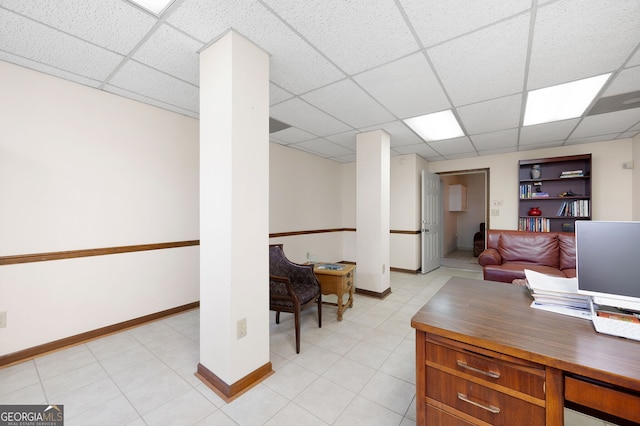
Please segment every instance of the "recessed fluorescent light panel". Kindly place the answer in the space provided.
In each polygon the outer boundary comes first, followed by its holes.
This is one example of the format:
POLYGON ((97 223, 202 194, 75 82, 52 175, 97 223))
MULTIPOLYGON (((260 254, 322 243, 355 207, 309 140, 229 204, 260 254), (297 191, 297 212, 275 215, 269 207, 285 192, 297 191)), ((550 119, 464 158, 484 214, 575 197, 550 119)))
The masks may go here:
POLYGON ((454 138, 464 136, 464 134, 457 120, 450 109, 439 112, 402 120, 411 128, 425 141, 434 141, 454 138))
POLYGON ((612 73, 608 73, 594 77, 540 89, 528 92, 524 121, 524 125, 526 126, 580 117, 584 112, 609 78, 612 73))
POLYGON ((128 0, 131 2, 159 16, 163 13, 162 12, 175 0, 128 0))

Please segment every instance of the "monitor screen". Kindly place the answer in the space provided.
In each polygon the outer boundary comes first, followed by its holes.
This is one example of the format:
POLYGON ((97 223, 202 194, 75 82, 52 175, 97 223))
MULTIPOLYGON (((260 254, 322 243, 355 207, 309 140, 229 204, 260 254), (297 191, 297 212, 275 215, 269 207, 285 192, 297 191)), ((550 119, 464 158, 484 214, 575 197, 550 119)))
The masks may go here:
POLYGON ((612 299, 624 300, 635 303, 640 303, 640 222, 606 221, 576 221, 576 261, 578 288, 580 293, 612 299))

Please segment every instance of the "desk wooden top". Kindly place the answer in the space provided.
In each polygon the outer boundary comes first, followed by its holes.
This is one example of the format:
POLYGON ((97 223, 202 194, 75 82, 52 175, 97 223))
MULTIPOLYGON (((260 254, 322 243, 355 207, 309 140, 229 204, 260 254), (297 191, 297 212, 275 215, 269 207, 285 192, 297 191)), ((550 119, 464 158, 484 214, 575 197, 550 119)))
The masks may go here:
POLYGON ((346 274, 350 272, 355 269, 355 265, 351 264, 333 263, 329 263, 332 265, 339 265, 344 267, 338 270, 334 269, 318 269, 319 266, 326 264, 327 263, 320 263, 314 265, 314 272, 316 273, 328 275, 334 275, 341 276, 346 274))
POLYGON ((603 381, 640 392, 640 342, 597 333, 589 320, 582 319, 530 308, 531 299, 526 288, 510 284, 453 277, 412 317, 411 326, 418 330, 521 358, 568 372, 603 381))

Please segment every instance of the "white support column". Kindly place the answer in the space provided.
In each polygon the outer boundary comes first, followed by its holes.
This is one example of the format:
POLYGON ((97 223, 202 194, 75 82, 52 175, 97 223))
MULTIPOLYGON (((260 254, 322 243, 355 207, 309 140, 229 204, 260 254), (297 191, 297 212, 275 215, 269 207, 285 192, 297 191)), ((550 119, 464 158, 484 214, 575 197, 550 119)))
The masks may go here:
POLYGON ((375 296, 384 297, 390 292, 390 274, 389 270, 390 256, 390 136, 382 130, 377 130, 356 135, 356 251, 357 275, 356 284, 358 289, 375 296))
POLYGON ((269 359, 268 262, 269 162, 268 122, 269 106, 269 57, 265 52, 237 33, 231 31, 200 54, 200 360, 198 376, 225 397, 230 398, 272 372, 269 359), (238 322, 246 319, 247 336, 238 339, 238 322))

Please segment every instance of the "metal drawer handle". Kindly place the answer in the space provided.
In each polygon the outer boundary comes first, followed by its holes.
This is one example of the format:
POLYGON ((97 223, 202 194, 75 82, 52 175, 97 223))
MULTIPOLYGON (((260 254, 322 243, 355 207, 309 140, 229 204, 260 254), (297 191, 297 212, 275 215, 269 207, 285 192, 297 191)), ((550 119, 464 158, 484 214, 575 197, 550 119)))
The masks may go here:
POLYGON ((460 400, 469 403, 475 406, 488 411, 494 414, 498 414, 500 412, 500 408, 490 405, 486 405, 470 400, 466 395, 459 392, 458 393, 457 395, 460 400))
POLYGON ((457 364, 459 367, 467 369, 484 375, 496 379, 500 377, 500 373, 499 373, 488 371, 481 370, 470 366, 460 360, 457 360, 457 364))

